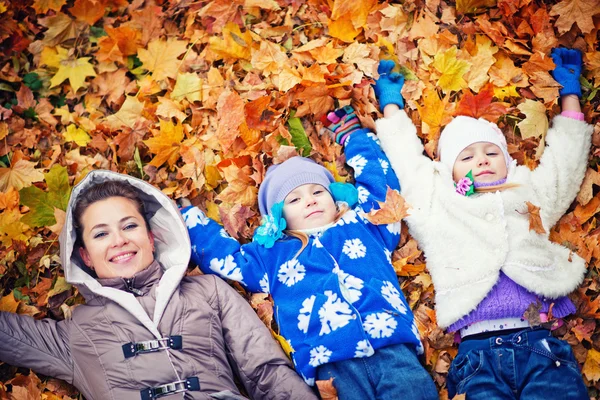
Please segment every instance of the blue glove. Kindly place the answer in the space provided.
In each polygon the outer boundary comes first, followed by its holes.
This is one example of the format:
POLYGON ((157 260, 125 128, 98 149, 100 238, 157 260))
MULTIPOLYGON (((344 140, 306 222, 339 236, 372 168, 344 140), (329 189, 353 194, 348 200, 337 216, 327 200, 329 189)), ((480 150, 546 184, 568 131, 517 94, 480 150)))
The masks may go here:
POLYGON ((390 73, 396 64, 390 60, 381 60, 378 67, 378 72, 381 76, 376 81, 374 87, 374 91, 379 102, 381 113, 387 104, 395 104, 402 108, 404 107, 404 101, 401 95, 401 90, 404 83, 404 76, 397 73, 390 73))
POLYGON ((562 96, 574 94, 581 98, 581 89, 579 79, 582 67, 582 56, 580 51, 576 49, 561 48, 554 48, 551 53, 552 58, 556 66, 552 73, 555 80, 563 86, 563 88, 559 90, 560 95, 562 96))

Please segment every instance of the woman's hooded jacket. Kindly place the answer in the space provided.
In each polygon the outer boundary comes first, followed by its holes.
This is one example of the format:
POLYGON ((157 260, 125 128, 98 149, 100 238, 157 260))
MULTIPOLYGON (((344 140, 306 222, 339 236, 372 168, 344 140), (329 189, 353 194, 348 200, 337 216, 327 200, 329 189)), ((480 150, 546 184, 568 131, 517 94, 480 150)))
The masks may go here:
POLYGON ((187 230, 176 205, 158 189, 138 179, 108 171, 92 171, 73 189, 63 230, 60 237, 61 258, 67 282, 76 285, 86 300, 86 304, 74 308, 71 318, 59 322, 51 319, 38 320, 10 313, 0 313, 0 360, 12 365, 30 368, 40 373, 62 379, 74 385, 89 399, 150 399, 163 396, 170 399, 243 399, 234 381, 237 377, 252 399, 310 399, 315 397, 292 368, 290 362, 245 300, 223 281, 213 276, 185 276, 191 252, 187 230), (76 238, 72 212, 79 195, 91 185, 107 180, 125 180, 140 192, 155 241, 155 260, 149 267, 130 278, 97 279, 82 261, 75 245, 76 238))

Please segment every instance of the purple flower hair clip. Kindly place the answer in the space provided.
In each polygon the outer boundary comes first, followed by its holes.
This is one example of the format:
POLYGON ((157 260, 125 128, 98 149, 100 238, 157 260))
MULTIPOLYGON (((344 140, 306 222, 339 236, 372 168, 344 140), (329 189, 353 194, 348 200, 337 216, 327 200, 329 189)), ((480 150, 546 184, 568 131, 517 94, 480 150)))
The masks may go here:
POLYGON ((472 171, 469 171, 466 176, 460 179, 455 185, 455 192, 466 197, 475 194, 474 185, 474 181, 472 171))

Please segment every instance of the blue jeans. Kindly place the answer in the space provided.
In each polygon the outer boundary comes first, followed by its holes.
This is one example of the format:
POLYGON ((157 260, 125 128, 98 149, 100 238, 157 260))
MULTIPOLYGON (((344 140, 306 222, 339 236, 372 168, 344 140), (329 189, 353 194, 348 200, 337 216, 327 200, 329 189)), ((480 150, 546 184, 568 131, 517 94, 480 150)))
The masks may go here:
POLYGON ((458 353, 452 363, 448 375, 447 384, 449 399, 458 394, 466 394, 469 400, 523 399, 524 400, 546 399, 590 400, 570 345, 564 341, 552 337, 549 330, 538 328, 528 328, 517 332, 480 339, 463 340, 459 347, 458 353))
POLYGON ((399 344, 377 349, 374 355, 364 358, 356 358, 323 365, 317 369, 317 380, 327 380, 333 376, 333 384, 337 391, 340 400, 370 400, 381 399, 430 400, 439 399, 438 393, 431 377, 420 363, 413 349, 403 344, 399 344))

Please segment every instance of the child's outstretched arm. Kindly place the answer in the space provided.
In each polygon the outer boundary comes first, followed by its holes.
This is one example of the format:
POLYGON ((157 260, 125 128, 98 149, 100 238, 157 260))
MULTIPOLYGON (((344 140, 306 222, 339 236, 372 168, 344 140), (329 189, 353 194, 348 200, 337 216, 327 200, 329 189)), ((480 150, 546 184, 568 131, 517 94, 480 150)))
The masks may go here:
POLYGON ((401 183, 403 195, 411 205, 425 205, 430 196, 433 185, 433 163, 429 158, 423 155, 424 147, 417 135, 416 127, 407 115, 402 109, 404 105, 404 101, 400 92, 404 83, 403 75, 391 72, 395 65, 393 61, 387 60, 381 60, 378 70, 380 76, 374 87, 384 118, 376 120, 377 133, 382 148, 390 160, 391 164, 401 183))
POLYGON ((556 67, 552 72, 554 79, 564 87, 560 90, 562 113, 553 119, 552 126, 548 131, 546 139, 547 146, 540 160, 540 164, 532 173, 531 183, 537 195, 535 202, 540 206, 542 219, 547 227, 553 226, 568 208, 578 192, 586 170, 588 155, 590 150, 593 127, 585 123, 579 101, 581 90, 579 80, 582 64, 581 54, 578 50, 562 48, 552 50, 552 57, 556 67))
POLYGON ((260 258, 256 253, 257 246, 252 244, 243 246, 236 240, 228 235, 224 229, 216 222, 210 219, 198 207, 185 207, 182 212, 190 238, 192 246, 192 259, 205 273, 216 274, 223 278, 239 282, 252 292, 269 292, 268 281, 265 277, 266 273, 260 258))

